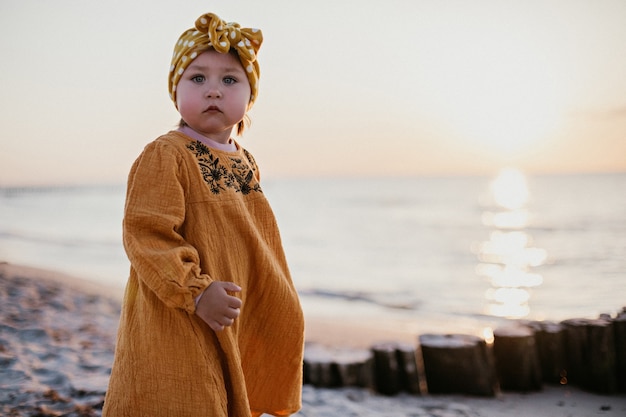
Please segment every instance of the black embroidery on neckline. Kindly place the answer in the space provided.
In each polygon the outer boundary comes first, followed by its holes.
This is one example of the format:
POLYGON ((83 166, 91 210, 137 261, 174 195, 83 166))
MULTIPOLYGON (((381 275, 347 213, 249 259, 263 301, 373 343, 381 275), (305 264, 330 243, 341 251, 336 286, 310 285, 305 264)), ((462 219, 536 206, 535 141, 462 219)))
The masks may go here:
POLYGON ((229 156, 230 164, 230 169, 226 166, 220 163, 220 159, 212 153, 208 147, 199 141, 195 141, 187 145, 188 149, 193 152, 197 159, 203 178, 213 194, 219 194, 229 188, 246 195, 252 192, 263 192, 259 183, 255 181, 254 174, 256 170, 256 163, 249 151, 243 150, 245 156, 249 163, 246 163, 242 158, 229 156))

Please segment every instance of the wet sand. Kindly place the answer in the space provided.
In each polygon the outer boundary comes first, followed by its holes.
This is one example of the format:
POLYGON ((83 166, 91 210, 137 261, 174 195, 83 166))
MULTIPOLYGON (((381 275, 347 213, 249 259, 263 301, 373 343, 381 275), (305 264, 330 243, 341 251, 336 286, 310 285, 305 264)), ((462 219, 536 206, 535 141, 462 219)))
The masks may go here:
MULTIPOLYGON (((100 416, 113 357, 122 290, 102 286, 54 272, 5 263, 0 263, 0 415, 9 417, 22 416, 100 416)), ((530 417, 545 416, 584 417, 596 415, 607 416, 626 416, 626 395, 602 396, 565 386, 546 386, 542 391, 529 394, 503 393, 494 398, 481 398, 465 396, 401 395, 386 398, 358 388, 322 389, 305 386, 303 390, 303 409, 296 415, 301 417, 372 416, 494 417, 507 416, 530 417)), ((415 340, 416 335, 307 317, 307 340, 328 344, 348 343, 362 345, 381 339, 415 340)))

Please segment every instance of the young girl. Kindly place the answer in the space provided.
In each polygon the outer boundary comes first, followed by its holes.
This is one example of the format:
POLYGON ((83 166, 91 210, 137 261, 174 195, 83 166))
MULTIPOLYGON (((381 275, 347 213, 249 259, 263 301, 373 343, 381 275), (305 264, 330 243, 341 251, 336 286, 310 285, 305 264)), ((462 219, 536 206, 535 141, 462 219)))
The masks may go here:
POLYGON ((297 294, 290 276, 275 218, 259 184, 259 170, 252 155, 231 138, 233 127, 240 134, 243 130, 246 113, 257 98, 259 68, 256 56, 262 41, 262 32, 223 21, 214 14, 206 14, 197 19, 195 27, 184 32, 176 44, 170 72, 169 92, 182 118, 179 128, 164 135, 147 145, 130 170, 123 226, 125 248, 131 263, 130 276, 125 293, 114 362, 103 412, 104 417, 258 416, 264 413, 279 416, 291 415, 300 408, 302 379, 303 317, 297 294))

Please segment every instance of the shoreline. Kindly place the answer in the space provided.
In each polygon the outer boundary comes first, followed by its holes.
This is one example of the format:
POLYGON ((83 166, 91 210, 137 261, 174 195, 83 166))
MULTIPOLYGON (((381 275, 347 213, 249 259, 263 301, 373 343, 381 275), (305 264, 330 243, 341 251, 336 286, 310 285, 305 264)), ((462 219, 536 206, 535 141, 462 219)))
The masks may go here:
MULTIPOLYGON (((0 414, 14 416, 30 415, 99 416, 111 366, 123 289, 110 287, 54 271, 0 262, 0 365, 0 414)), ((618 416, 626 414, 626 394, 600 395, 569 386, 546 386, 540 391, 529 393, 502 392, 492 399, 460 395, 414 395, 402 394, 390 397, 381 396, 362 388, 315 388, 305 384, 303 391, 303 408, 296 416, 325 416, 347 415, 370 416, 396 415, 401 416, 456 416, 493 417, 506 416, 533 417, 540 415, 581 417, 592 415, 618 416)), ((321 317, 307 317, 307 341, 333 346, 367 347, 384 339, 417 344, 417 335, 412 331, 379 323, 361 323, 321 317)))

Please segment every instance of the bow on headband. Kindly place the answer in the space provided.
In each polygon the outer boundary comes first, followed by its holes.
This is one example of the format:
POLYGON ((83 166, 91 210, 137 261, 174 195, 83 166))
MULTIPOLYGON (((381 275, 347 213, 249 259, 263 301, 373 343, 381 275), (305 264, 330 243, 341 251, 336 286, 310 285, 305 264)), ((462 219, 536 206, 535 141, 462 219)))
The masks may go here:
POLYGON ((170 96, 176 106, 176 91, 177 85, 184 71, 199 54, 211 48, 220 53, 228 53, 231 49, 235 50, 247 76, 251 89, 251 95, 249 107, 251 107, 257 96, 260 71, 256 56, 263 40, 262 32, 258 29, 241 28, 239 24, 234 22, 228 23, 222 20, 216 15, 212 13, 201 15, 195 22, 195 28, 185 31, 180 37, 175 46, 171 63, 169 80, 168 85, 170 96))

